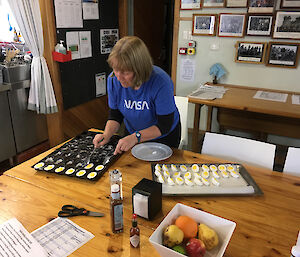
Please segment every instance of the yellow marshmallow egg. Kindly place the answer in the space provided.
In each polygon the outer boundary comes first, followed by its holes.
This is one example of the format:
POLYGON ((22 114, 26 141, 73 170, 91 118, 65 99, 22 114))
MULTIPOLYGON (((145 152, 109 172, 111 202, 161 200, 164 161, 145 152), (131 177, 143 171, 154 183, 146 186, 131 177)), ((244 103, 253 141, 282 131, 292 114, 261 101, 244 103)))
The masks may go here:
POLYGON ((104 170, 104 165, 100 165, 96 166, 95 170, 98 171, 102 170, 103 168, 104 170))
POLYGON ((64 167, 59 167, 55 169, 55 172, 58 173, 62 172, 64 169, 64 167))
POLYGON ((88 179, 92 179, 92 178, 96 177, 97 173, 98 172, 92 172, 88 174, 87 177, 88 179))
POLYGON ((44 163, 42 162, 38 163, 33 167, 36 169, 40 168, 44 166, 44 163))
POLYGON ((84 168, 86 169, 90 169, 95 165, 93 163, 91 163, 87 164, 84 168))
POLYGON ((54 168, 56 166, 54 165, 48 165, 43 169, 47 171, 48 171, 54 168))
POLYGON ((201 167, 203 171, 209 171, 209 167, 207 165, 203 164, 201 167))
POLYGON ((85 170, 81 170, 77 172, 76 175, 76 176, 80 177, 85 175, 86 173, 86 171, 85 170))
POLYGON ((195 172, 199 172, 199 166, 197 164, 193 164, 192 167, 192 171, 195 172))
POLYGON ((66 170, 65 174, 69 175, 73 173, 74 173, 75 169, 73 168, 68 168, 70 169, 66 170))
POLYGON ((187 167, 184 165, 180 165, 180 169, 182 172, 186 172, 187 171, 187 167))

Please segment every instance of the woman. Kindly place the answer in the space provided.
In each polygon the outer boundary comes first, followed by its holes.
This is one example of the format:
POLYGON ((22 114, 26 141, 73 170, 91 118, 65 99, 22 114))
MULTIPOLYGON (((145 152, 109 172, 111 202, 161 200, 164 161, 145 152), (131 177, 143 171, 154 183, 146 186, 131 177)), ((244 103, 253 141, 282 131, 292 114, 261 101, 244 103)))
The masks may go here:
POLYGON ((179 113, 175 103, 173 94, 174 90, 171 78, 160 68, 152 64, 152 59, 146 46, 142 40, 134 36, 128 36, 119 40, 113 48, 108 58, 108 63, 113 70, 107 80, 109 111, 109 116, 105 128, 104 133, 96 135, 93 141, 95 148, 104 145, 110 140, 111 136, 118 131, 122 121, 124 121, 126 130, 125 131, 126 136, 119 140, 114 153, 115 154, 130 150, 133 146, 140 142, 151 141, 163 143, 171 147, 178 147, 181 135, 181 127, 179 113))

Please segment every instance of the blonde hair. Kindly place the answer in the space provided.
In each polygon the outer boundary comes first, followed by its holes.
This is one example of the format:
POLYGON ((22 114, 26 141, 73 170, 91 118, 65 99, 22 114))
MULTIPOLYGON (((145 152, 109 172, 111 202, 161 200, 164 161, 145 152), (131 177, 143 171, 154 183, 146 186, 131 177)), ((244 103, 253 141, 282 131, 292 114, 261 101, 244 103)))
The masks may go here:
POLYGON ((126 36, 121 39, 116 43, 111 52, 109 56, 107 61, 111 68, 122 71, 129 71, 134 72, 134 77, 132 83, 133 83, 132 87, 134 88, 138 87, 148 80, 152 72, 153 66, 152 60, 151 56, 147 47, 141 39, 135 36, 126 36))

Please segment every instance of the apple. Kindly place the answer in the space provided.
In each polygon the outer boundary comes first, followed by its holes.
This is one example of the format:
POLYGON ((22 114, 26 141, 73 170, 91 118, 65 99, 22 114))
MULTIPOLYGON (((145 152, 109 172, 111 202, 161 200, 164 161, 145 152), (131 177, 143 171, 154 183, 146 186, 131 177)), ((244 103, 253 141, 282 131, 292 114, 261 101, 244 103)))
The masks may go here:
POLYGON ((189 257, 203 257, 206 251, 205 245, 204 245, 203 241, 200 240, 196 238, 190 238, 186 244, 185 248, 187 253, 189 257))

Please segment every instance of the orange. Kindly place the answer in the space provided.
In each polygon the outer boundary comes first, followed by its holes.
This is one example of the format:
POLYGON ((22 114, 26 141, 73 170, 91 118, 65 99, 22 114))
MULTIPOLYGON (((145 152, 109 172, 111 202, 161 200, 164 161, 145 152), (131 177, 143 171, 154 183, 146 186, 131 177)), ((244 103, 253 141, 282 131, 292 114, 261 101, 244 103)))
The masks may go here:
POLYGON ((175 225, 179 227, 183 232, 184 234, 184 238, 192 238, 196 237, 198 228, 198 226, 194 219, 191 218, 187 216, 180 216, 176 219, 175 224, 175 225))

